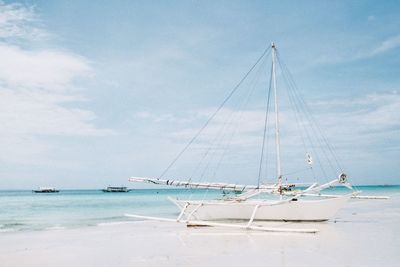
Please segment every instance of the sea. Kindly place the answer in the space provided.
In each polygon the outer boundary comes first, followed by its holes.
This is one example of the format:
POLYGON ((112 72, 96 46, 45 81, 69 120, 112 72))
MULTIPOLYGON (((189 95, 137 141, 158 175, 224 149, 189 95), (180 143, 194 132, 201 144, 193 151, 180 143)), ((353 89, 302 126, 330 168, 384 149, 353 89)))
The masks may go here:
MULTIPOLYGON (((125 214, 133 214, 164 217, 171 217, 178 216, 179 210, 167 197, 183 199, 215 199, 231 193, 215 190, 164 189, 134 189, 126 193, 107 193, 97 189, 95 190, 62 190, 58 193, 35 193, 30 190, 0 190, 0 233, 10 232, 56 230, 61 229, 87 227, 96 227, 109 224, 121 224, 133 222, 131 218, 125 216, 125 214)), ((400 195, 400 186, 357 186, 355 189, 363 191, 363 195, 383 195, 391 197, 400 195)), ((337 187, 323 191, 330 194, 343 193, 345 189, 341 187, 337 187)))

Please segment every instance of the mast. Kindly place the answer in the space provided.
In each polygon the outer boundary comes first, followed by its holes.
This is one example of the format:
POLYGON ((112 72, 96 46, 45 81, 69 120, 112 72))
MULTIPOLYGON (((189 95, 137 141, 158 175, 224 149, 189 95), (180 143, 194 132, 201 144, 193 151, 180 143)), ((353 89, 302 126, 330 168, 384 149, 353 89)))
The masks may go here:
POLYGON ((282 172, 281 167, 280 150, 280 146, 279 125, 279 117, 278 98, 276 84, 276 76, 275 61, 276 47, 274 43, 272 41, 271 45, 272 49, 271 57, 272 55, 272 72, 274 95, 275 117, 275 133, 276 149, 277 171, 277 175, 279 188, 281 187, 282 183, 282 172))

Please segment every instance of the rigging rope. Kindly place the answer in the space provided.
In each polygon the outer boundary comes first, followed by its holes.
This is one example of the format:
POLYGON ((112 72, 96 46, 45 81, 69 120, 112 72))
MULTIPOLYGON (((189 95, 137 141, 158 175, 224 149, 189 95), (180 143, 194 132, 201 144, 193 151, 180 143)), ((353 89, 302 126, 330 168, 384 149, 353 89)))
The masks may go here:
POLYGON ((254 77, 249 86, 251 89, 246 91, 245 96, 239 97, 239 101, 242 100, 239 105, 238 109, 230 111, 228 118, 222 126, 199 162, 196 167, 195 170, 190 177, 190 180, 196 174, 203 162, 205 162, 204 168, 198 181, 202 181, 202 180, 206 173, 209 169, 214 158, 221 152, 219 160, 214 168, 214 172, 211 180, 213 180, 220 165, 236 132, 241 121, 244 109, 243 108, 248 102, 255 89, 261 75, 261 70, 264 70, 262 65, 266 63, 263 62, 256 73, 254 77), (227 136, 231 128, 233 129, 232 133, 228 138, 227 136), (237 110, 241 111, 239 113, 235 111, 237 110), (208 161, 205 160, 208 155, 208 161), (227 140, 226 144, 222 143, 227 140))
MULTIPOLYGON (((215 178, 216 174, 219 169, 224 158, 232 141, 236 134, 244 113, 244 108, 247 103, 248 103, 250 98, 253 94, 259 81, 260 76, 262 69, 263 71, 263 66, 261 65, 253 81, 253 85, 244 99, 239 108, 240 111, 238 117, 237 115, 237 119, 236 124, 232 124, 233 131, 227 140, 228 140, 225 145, 222 149, 222 152, 216 166, 215 167, 213 175, 211 181, 215 178)), ((224 138, 220 140, 224 140, 224 138)))
MULTIPOLYGON (((316 162, 320 168, 324 178, 327 179, 328 177, 324 168, 320 160, 319 154, 314 143, 308 128, 307 126, 299 122, 301 121, 305 122, 310 120, 307 120, 307 115, 302 106, 302 102, 296 101, 297 99, 294 91, 293 86, 290 81, 286 75, 285 70, 282 66, 281 58, 277 54, 278 63, 282 71, 282 75, 286 84, 288 89, 287 91, 289 98, 290 102, 294 107, 296 111, 294 113, 298 128, 300 129, 301 125, 304 130, 304 132, 309 143, 311 149, 315 156, 316 162)), ((308 151, 307 146, 304 140, 303 131, 299 130, 306 152, 308 151)), ((311 170, 315 179, 315 174, 313 169, 311 170)))
MULTIPOLYGON (((335 152, 333 147, 328 140, 326 136, 323 132, 319 123, 314 117, 311 112, 309 107, 304 100, 304 99, 298 89, 293 77, 284 62, 282 61, 279 52, 277 54, 278 61, 281 67, 283 76, 287 76, 289 87, 292 91, 291 93, 294 100, 299 99, 297 107, 303 110, 304 114, 309 117, 310 126, 312 131, 314 132, 316 136, 320 136, 321 139, 328 149, 337 166, 340 171, 344 171, 343 170, 338 160, 335 152)), ((333 167, 328 155, 326 154, 325 150, 321 149, 324 155, 327 160, 330 167, 335 173, 336 171, 334 167, 333 167)), ((317 140, 321 148, 323 145, 318 137, 317 140)))
POLYGON ((163 178, 164 176, 175 163, 189 147, 197 138, 207 126, 210 122, 232 96, 246 79, 249 75, 271 48, 272 47, 268 46, 257 60, 252 66, 249 70, 239 82, 231 91, 228 95, 220 105, 214 112, 211 116, 195 135, 178 154, 162 173, 159 177, 159 179, 163 178))
POLYGON ((265 143, 266 135, 267 131, 268 117, 269 111, 270 99, 272 83, 272 79, 273 71, 272 66, 271 69, 270 79, 268 91, 266 98, 266 108, 264 125, 263 138, 261 153, 259 168, 257 184, 259 188, 260 185, 261 176, 263 160, 265 143))
POLYGON ((321 125, 319 123, 312 114, 312 113, 309 107, 304 100, 304 99, 299 91, 295 82, 292 75, 283 61, 282 62, 282 63, 292 83, 295 90, 294 90, 297 94, 301 102, 303 102, 305 108, 305 112, 308 113, 311 119, 318 131, 321 137, 327 146, 335 161, 335 162, 340 170, 343 171, 343 170, 338 160, 333 146, 329 141, 327 137, 323 132, 321 125))
MULTIPOLYGON (((226 154, 233 138, 237 132, 244 113, 244 108, 253 94, 256 88, 266 63, 265 56, 263 61, 260 63, 257 71, 254 70, 255 74, 253 78, 249 82, 248 87, 251 90, 244 90, 243 96, 236 94, 237 103, 238 107, 234 109, 231 109, 228 118, 220 128, 217 134, 204 154, 189 179, 192 179, 196 173, 200 170, 200 166, 204 163, 204 167, 200 174, 200 178, 196 178, 196 181, 201 182, 206 175, 209 176, 206 181, 213 181, 226 154), (216 160, 216 164, 212 164, 218 156, 219 160, 216 160), (229 137, 229 133, 231 133, 229 137)), ((204 200, 209 190, 207 189, 203 195, 204 200)))
MULTIPOLYGON (((305 151, 305 152, 309 152, 309 150, 305 141, 305 139, 304 132, 305 134, 307 139, 310 144, 310 148, 316 157, 318 165, 319 163, 319 157, 311 138, 310 134, 305 125, 304 125, 300 122, 306 120, 302 118, 304 117, 304 115, 301 111, 301 107, 298 105, 301 105, 297 102, 293 92, 290 90, 291 86, 283 70, 279 56, 278 59, 278 63, 282 72, 282 77, 288 88, 287 92, 290 103, 294 108, 295 109, 294 116, 296 121, 296 125, 300 134, 301 139, 303 147, 305 151), (302 130, 301 126, 303 126, 302 130)), ((326 174, 323 167, 321 166, 320 165, 322 173, 326 176, 326 174)), ((316 177, 313 169, 311 169, 314 179, 316 179, 316 177)))

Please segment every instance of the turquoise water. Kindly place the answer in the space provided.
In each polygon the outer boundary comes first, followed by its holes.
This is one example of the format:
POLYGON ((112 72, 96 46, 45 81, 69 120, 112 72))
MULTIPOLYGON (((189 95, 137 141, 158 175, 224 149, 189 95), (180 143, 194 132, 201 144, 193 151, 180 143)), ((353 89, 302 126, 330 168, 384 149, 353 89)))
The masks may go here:
POLYGON ((196 191, 192 194, 189 190, 165 189, 158 190, 148 189, 139 189, 124 193, 105 193, 100 190, 62 190, 58 193, 44 194, 38 194, 28 190, 10 191, 0 191, 0 232, 69 228, 85 226, 95 226, 104 223, 111 223, 128 221, 132 220, 124 216, 125 213, 132 213, 145 215, 170 216, 176 215, 178 211, 175 205, 170 202, 167 198, 169 196, 183 198, 202 198, 206 193, 208 197, 220 197, 220 192, 216 191, 212 192, 196 191))
MULTIPOLYGON (((172 217, 178 215, 178 211, 175 205, 170 202, 167 198, 168 196, 182 198, 220 198, 223 194, 219 191, 214 191, 178 189, 138 189, 125 193, 105 193, 99 190, 63 190, 59 193, 49 194, 36 194, 26 190, 12 191, 0 191, 0 232, 31 231, 51 229, 74 228, 85 226, 97 226, 102 224, 126 222, 132 220, 124 216, 125 213, 131 213, 144 215, 172 217)), ((391 196, 400 194, 400 186, 358 186, 357 189, 362 190, 364 195, 386 195, 391 196)), ((327 189, 325 193, 339 193, 344 188, 327 189)))

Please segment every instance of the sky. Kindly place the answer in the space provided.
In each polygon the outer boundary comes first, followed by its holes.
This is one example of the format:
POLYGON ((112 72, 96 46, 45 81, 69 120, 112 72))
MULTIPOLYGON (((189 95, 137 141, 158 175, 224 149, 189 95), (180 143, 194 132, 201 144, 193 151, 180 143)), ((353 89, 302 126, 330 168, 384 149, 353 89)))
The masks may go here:
MULTIPOLYGON (((63 188, 101 188, 108 185, 137 186, 126 182, 130 176, 158 177, 244 75, 273 40, 276 44, 280 55, 289 69, 301 93, 323 128, 351 182, 355 184, 400 184, 400 38, 399 1, 197 1, 0 1, 0 189, 29 189, 47 185, 63 188)), ((262 97, 256 93, 253 101, 240 113, 241 121, 236 151, 247 152, 236 158, 233 149, 229 153, 227 168, 236 167, 231 180, 222 175, 227 182, 254 183, 258 170, 260 139, 253 138, 256 132, 262 135, 263 123, 262 97)), ((186 177, 199 161, 184 154, 171 171, 170 177, 186 177)), ((294 146, 296 141, 285 137, 295 132, 289 115, 283 112, 282 140, 294 146)), ((282 144, 284 169, 297 164, 290 155, 295 149, 282 144)), ((234 104, 222 109, 222 114, 238 114, 234 104)), ((222 116, 215 121, 214 127, 224 125, 222 116)), ((193 154, 203 155, 198 143, 193 154)), ((211 140, 206 134, 200 141, 204 143, 211 140)), ((278 75, 278 86, 283 84, 278 75)))

